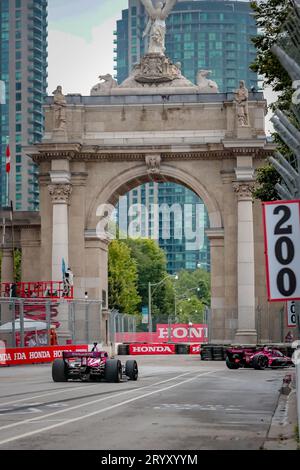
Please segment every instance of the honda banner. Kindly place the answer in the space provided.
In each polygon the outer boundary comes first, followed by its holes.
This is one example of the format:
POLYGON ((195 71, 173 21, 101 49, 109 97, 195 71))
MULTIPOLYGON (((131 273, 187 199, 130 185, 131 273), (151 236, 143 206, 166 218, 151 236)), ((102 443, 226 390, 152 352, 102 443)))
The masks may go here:
POLYGON ((190 354, 193 355, 198 355, 200 354, 201 346, 200 344, 191 344, 190 347, 190 354))
POLYGON ((8 348, 6 349, 2 346, 0 349, 0 366, 17 365, 29 364, 42 363, 49 363, 53 362, 57 358, 61 358, 63 351, 71 351, 84 352, 88 351, 88 345, 70 345, 66 346, 43 347, 29 348, 8 348))
POLYGON ((168 345, 166 344, 130 344, 129 347, 129 351, 130 355, 166 355, 175 354, 175 345, 173 344, 168 345))
POLYGON ((208 343, 208 324, 195 324, 191 325, 185 324, 174 324, 170 325, 166 324, 157 324, 156 331, 151 333, 145 332, 123 333, 116 333, 116 343, 132 343, 136 342, 147 343, 165 343, 169 342, 174 343, 208 343))

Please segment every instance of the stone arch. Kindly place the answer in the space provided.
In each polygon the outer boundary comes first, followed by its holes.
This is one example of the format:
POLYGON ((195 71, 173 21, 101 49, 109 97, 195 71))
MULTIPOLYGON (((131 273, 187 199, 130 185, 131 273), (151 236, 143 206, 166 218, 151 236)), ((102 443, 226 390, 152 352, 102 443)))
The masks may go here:
POLYGON ((117 177, 115 176, 106 184, 104 188, 101 188, 96 197, 91 204, 86 216, 86 228, 91 228, 90 226, 98 206, 106 203, 115 205, 117 201, 118 196, 123 195, 130 190, 144 183, 152 181, 164 182, 162 181, 174 182, 185 186, 199 196, 203 201, 208 211, 210 226, 211 229, 219 229, 223 228, 223 220, 221 211, 218 202, 212 193, 207 189, 205 185, 192 175, 183 170, 167 164, 161 164, 160 175, 149 175, 144 165, 128 169, 121 172, 117 177))

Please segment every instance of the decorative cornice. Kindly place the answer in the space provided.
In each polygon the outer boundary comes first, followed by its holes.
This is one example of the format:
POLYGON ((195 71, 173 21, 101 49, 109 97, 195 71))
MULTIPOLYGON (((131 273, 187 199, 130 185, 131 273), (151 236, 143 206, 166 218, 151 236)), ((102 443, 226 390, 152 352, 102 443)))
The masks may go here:
POLYGON ((249 182, 234 182, 233 184, 233 188, 238 197, 238 201, 247 201, 252 200, 253 196, 252 197, 252 193, 255 183, 255 181, 250 181, 252 182, 247 181, 249 182))
POLYGON ((54 184, 48 186, 49 193, 51 197, 53 205, 54 204, 68 204, 72 191, 72 186, 69 184, 54 184))
POLYGON ((211 149, 198 150, 194 150, 189 145, 190 151, 169 151, 164 147, 154 146, 149 149, 142 147, 135 147, 134 151, 124 152, 124 147, 117 148, 113 148, 113 151, 106 149, 100 150, 96 152, 60 152, 56 151, 48 152, 42 152, 31 155, 32 159, 37 163, 60 159, 66 159, 74 161, 84 161, 88 162, 101 161, 145 161, 147 155, 156 154, 160 154, 162 159, 170 161, 183 160, 214 160, 231 159, 237 156, 250 156, 256 159, 264 159, 273 155, 274 151, 273 149, 261 147, 239 147, 231 148, 211 149))

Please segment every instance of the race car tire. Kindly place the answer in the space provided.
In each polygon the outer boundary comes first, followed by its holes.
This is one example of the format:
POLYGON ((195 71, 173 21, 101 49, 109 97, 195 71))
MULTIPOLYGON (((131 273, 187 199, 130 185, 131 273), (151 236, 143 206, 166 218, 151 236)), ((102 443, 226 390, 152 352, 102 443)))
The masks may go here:
POLYGON ((239 364, 230 361, 229 357, 226 357, 226 365, 229 369, 234 370, 236 370, 240 368, 239 364))
POLYGON ((106 362, 105 368, 105 372, 104 376, 105 380, 109 382, 113 382, 117 383, 121 381, 122 377, 122 366, 120 360, 116 359, 108 359, 106 362))
POLYGON ((268 365, 268 358, 265 356, 261 354, 254 356, 252 361, 253 365, 253 368, 256 370, 264 370, 268 365))
POLYGON ((134 360, 127 360, 125 366, 125 373, 127 377, 129 377, 130 380, 136 381, 138 378, 138 366, 136 361, 134 360))
POLYGON ((55 359, 52 365, 52 377, 54 382, 67 382, 67 367, 64 360, 62 359, 55 359))

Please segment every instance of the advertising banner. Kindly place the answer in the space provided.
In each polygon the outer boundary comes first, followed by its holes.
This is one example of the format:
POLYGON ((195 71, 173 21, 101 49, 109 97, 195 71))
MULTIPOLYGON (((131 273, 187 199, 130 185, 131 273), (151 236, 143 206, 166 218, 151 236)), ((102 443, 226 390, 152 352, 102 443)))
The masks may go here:
POLYGON ((190 354, 193 355, 200 355, 201 345, 199 344, 193 344, 191 345, 190 346, 190 354))
POLYGON ((130 344, 129 349, 130 356, 131 355, 166 355, 175 354, 175 345, 169 344, 171 345, 163 344, 130 344))
POLYGON ((175 324, 171 325, 165 324, 157 324, 155 332, 149 333, 145 332, 125 333, 116 333, 116 343, 132 343, 136 342, 145 343, 168 343, 166 342, 175 343, 208 343, 208 324, 195 324, 191 326, 187 324, 175 324))
POLYGON ((67 351, 88 352, 88 345, 68 345, 66 346, 41 347, 31 348, 10 348, 6 349, 2 347, 0 350, 0 366, 17 365, 29 364, 44 363, 49 363, 53 362, 57 358, 61 358, 63 351, 67 351))

